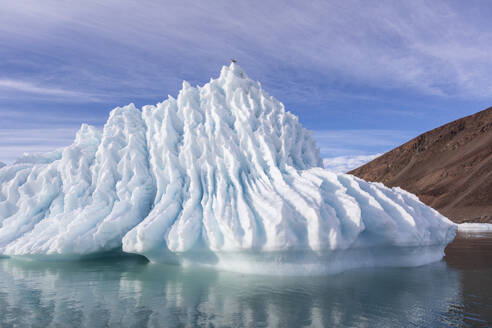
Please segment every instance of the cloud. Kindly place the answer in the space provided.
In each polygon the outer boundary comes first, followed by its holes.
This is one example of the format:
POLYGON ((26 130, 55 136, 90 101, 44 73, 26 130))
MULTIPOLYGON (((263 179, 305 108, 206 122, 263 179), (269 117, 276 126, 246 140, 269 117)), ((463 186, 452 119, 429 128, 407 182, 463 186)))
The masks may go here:
POLYGON ((381 153, 376 153, 378 154, 365 155, 345 156, 341 156, 329 158, 324 158, 323 163, 325 168, 335 172, 344 173, 361 166, 382 155, 381 153))
POLYGON ((50 74, 58 82, 80 85, 91 92, 102 90, 111 94, 123 95, 130 90, 133 95, 157 95, 164 90, 176 88, 176 81, 185 78, 199 83, 216 73, 218 66, 227 62, 230 57, 237 57, 254 77, 260 80, 282 99, 323 98, 331 91, 342 90, 360 96, 360 86, 383 89, 406 89, 421 93, 449 97, 492 97, 490 55, 492 50, 492 24, 485 17, 492 12, 488 5, 478 10, 477 1, 467 4, 445 1, 380 2, 354 1, 337 2, 319 1, 302 2, 290 1, 283 3, 259 1, 236 2, 222 1, 206 2, 188 1, 159 3, 144 1, 107 1, 102 2, 16 1, 3 8, 0 21, 0 42, 12 45, 2 53, 10 57, 20 49, 32 49, 22 56, 37 70, 50 74), (43 62, 46 67, 36 67, 41 62, 38 55, 51 60, 43 62))
POLYGON ((0 160, 10 164, 25 153, 40 153, 53 151, 58 148, 70 145, 74 140, 77 129, 76 127, 70 128, 63 128, 46 126, 45 128, 21 129, 0 129, 0 160))
POLYGON ((11 129, 20 125, 24 128, 35 129, 48 129, 64 127, 67 128, 79 127, 83 123, 97 126, 101 126, 107 119, 107 112, 97 112, 90 115, 86 113, 82 113, 75 111, 65 111, 62 113, 52 110, 41 110, 38 108, 23 108, 22 110, 9 108, 0 108, 0 129, 11 129))
POLYGON ((388 151, 397 146, 409 140, 418 134, 412 131, 373 129, 347 129, 345 130, 331 130, 313 131, 313 135, 320 149, 321 156, 327 158, 343 156, 367 155, 368 152, 379 153, 388 151))
POLYGON ((62 98, 66 100, 81 100, 85 102, 100 101, 98 98, 91 94, 69 90, 53 87, 42 86, 29 82, 10 79, 0 79, 0 97, 14 98, 19 96, 11 93, 16 92, 32 94, 53 98, 62 98), (7 91, 2 94, 1 90, 7 91))
MULTIPOLYGON (((222 1, 203 2, 189 0, 166 2, 120 0, 94 1, 19 0, 6 3, 0 13, 0 78, 0 129, 12 123, 28 132, 34 121, 43 122, 48 132, 53 127, 68 127, 93 119, 97 110, 82 112, 74 118, 67 118, 66 107, 53 114, 52 120, 34 115, 38 101, 95 102, 102 101, 116 105, 129 102, 154 103, 169 94, 176 95, 183 78, 194 84, 203 83, 217 74, 221 66, 234 56, 251 77, 261 81, 265 89, 297 113, 308 128, 323 128, 337 125, 341 130, 315 132, 324 157, 373 154, 386 151, 418 134, 414 131, 399 131, 398 127, 413 117, 413 129, 428 115, 443 104, 429 106, 429 98, 449 99, 455 105, 455 98, 472 100, 481 99, 484 104, 492 97, 492 66, 489 61, 492 50, 492 6, 480 1, 377 1, 350 0, 341 2, 329 1, 286 1, 282 3, 258 0, 238 2, 222 1), (387 109, 386 116, 400 117, 399 126, 382 123, 374 126, 390 127, 395 130, 347 130, 355 123, 350 119, 357 114, 360 122, 367 113, 384 114, 380 104, 389 100, 392 108, 405 108, 400 110, 387 109), (346 101, 337 109, 340 113, 350 107, 350 114, 336 116, 344 122, 324 126, 329 101, 346 101), (13 107, 13 102, 32 107, 24 110, 32 118, 15 122, 14 114, 10 113, 9 123, 3 120, 5 107, 13 107), (373 106, 366 111, 368 102, 373 106)), ((100 114, 97 118, 99 124, 104 124, 105 116, 100 114)), ((458 113, 448 116, 456 119, 463 111, 464 104, 458 113)), ((431 127, 437 120, 432 118, 425 128, 431 127)), ((52 147, 52 141, 48 141, 46 148, 52 147)))
POLYGON ((71 91, 57 88, 52 88, 40 87, 28 82, 18 81, 6 79, 0 79, 0 88, 4 88, 24 92, 33 93, 46 95, 69 96, 79 96, 80 94, 76 92, 71 91))

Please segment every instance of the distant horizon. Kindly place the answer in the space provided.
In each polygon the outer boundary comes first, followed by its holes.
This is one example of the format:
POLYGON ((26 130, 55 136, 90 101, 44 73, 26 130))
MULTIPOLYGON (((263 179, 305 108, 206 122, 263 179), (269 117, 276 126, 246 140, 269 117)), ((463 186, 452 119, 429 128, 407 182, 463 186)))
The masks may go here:
POLYGON ((340 3, 313 2, 308 5, 289 2, 280 6, 274 3, 254 2, 235 4, 225 1, 203 4, 185 1, 177 4, 154 4, 147 2, 115 1, 74 3, 62 2, 8 1, 0 14, 0 68, 0 162, 10 163, 23 154, 50 151, 69 145, 82 122, 102 128, 111 109, 133 102, 139 107, 164 100, 168 94, 175 96, 184 80, 201 85, 218 76, 219 69, 234 57, 252 79, 260 81, 266 91, 284 104, 286 109, 297 115, 305 128, 312 130, 322 156, 336 163, 358 163, 390 150, 424 132, 492 106, 492 97, 490 56, 492 35, 492 6, 479 1, 444 1, 403 3, 381 2, 375 4, 359 1, 340 3))

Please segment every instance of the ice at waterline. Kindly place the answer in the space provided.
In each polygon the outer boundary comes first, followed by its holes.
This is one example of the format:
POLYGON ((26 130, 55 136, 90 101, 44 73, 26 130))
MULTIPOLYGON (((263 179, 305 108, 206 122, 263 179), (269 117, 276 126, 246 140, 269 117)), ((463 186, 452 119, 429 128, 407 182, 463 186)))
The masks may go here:
POLYGON ((398 188, 389 189, 378 183, 369 183, 350 175, 334 173, 323 169, 319 151, 309 132, 300 125, 297 117, 285 110, 283 104, 267 94, 258 83, 248 78, 236 63, 223 68, 219 77, 200 87, 192 87, 185 81, 177 99, 170 97, 159 104, 138 109, 132 104, 114 109, 102 131, 84 124, 78 132, 72 145, 50 153, 26 156, 0 169, 0 254, 33 259, 73 258, 119 248, 126 252, 145 255, 150 261, 208 265, 228 270, 287 274, 336 272, 349 268, 384 265, 420 265, 441 259, 446 245, 454 238, 456 225, 419 201, 416 196, 398 188))

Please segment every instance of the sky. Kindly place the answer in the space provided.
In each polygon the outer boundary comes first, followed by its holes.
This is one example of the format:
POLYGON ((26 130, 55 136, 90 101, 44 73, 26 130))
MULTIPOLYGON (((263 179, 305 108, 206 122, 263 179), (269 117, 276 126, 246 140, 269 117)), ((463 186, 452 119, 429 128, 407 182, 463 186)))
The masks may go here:
POLYGON ((448 122, 492 106, 492 3, 487 1, 219 1, 130 1, 126 0, 86 1, 41 1, 5 0, 0 11, 0 161, 11 163, 24 152, 44 152, 70 144, 82 122, 103 127, 110 109, 133 102, 138 106, 157 103, 170 95, 176 96, 184 80, 201 85, 218 76, 221 67, 235 58, 248 76, 261 82, 264 89, 283 103, 316 138, 322 156, 340 167, 340 163, 362 163, 411 139, 419 134, 448 122))

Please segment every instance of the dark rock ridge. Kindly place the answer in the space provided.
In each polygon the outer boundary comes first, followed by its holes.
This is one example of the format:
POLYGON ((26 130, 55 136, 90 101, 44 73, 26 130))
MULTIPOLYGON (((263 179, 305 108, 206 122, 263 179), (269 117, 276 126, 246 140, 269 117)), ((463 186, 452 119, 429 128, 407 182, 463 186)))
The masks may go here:
POLYGON ((492 223, 492 107, 474 114, 457 120, 425 133, 394 149, 349 173, 369 181, 377 181, 391 187, 398 186, 417 195, 421 201, 434 208, 455 222, 485 222, 492 223))

